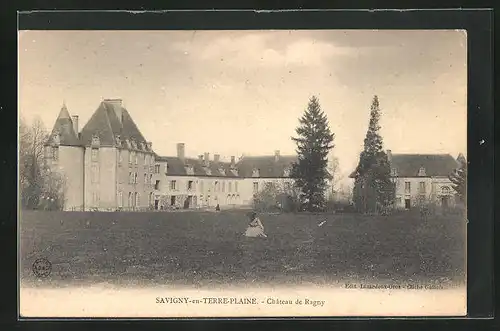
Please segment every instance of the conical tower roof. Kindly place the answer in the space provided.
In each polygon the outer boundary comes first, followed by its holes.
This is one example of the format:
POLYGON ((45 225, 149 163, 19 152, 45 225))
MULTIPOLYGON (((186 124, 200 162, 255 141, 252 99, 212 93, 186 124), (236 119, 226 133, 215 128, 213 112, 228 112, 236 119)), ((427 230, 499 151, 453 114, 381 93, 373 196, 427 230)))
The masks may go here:
POLYGON ((55 135, 59 135, 59 144, 65 146, 79 146, 81 145, 76 132, 74 130, 73 122, 70 115, 68 109, 64 103, 47 142, 52 143, 55 139, 55 135))

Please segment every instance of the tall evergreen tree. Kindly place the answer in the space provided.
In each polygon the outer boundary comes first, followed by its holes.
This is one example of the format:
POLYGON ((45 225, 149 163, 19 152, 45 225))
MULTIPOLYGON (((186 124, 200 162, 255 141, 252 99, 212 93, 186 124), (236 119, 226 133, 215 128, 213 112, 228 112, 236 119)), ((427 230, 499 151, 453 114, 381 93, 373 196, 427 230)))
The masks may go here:
POLYGON ((359 211, 366 212, 378 212, 385 211, 393 203, 395 195, 395 186, 391 179, 391 169, 387 154, 383 151, 383 140, 379 132, 380 128, 380 110, 378 97, 374 96, 371 107, 369 126, 364 141, 364 148, 360 155, 359 162, 355 174, 355 183, 353 191, 353 199, 359 211))
POLYGON ((308 107, 303 115, 299 120, 300 125, 296 129, 297 137, 291 137, 297 146, 298 161, 293 165, 291 175, 295 180, 295 184, 300 190, 300 198, 302 209, 309 211, 319 211, 325 208, 326 200, 325 196, 327 185, 327 180, 331 178, 327 168, 328 164, 328 155, 333 146, 334 135, 330 130, 327 117, 321 109, 318 98, 314 96, 309 99, 308 107))
POLYGON ((452 186, 455 191, 458 198, 460 202, 464 203, 466 202, 467 178, 467 162, 464 156, 461 153, 457 159, 460 165, 458 169, 451 174, 450 174, 449 178, 452 183, 452 186))

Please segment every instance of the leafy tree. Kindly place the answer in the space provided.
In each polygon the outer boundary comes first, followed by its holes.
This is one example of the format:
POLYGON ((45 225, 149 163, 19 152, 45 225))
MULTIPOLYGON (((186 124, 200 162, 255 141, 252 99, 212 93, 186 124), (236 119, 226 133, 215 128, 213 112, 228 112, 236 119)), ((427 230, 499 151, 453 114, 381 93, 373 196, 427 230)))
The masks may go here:
POLYGON ((296 129, 297 137, 291 137, 297 146, 298 161, 293 164, 291 175, 295 180, 295 184, 300 190, 300 195, 301 209, 309 211, 317 211, 325 209, 325 192, 328 184, 327 181, 332 178, 327 168, 328 164, 328 155, 333 146, 334 135, 330 130, 328 121, 326 116, 321 109, 318 98, 314 96, 309 99, 308 106, 303 115, 299 120, 300 125, 296 129))
POLYGON ((455 191, 458 198, 460 202, 465 203, 466 199, 467 187, 467 161, 461 154, 457 160, 460 164, 459 168, 454 171, 449 177, 450 181, 452 182, 452 186, 455 191))
POLYGON ((297 208, 297 199, 298 193, 292 184, 286 181, 276 182, 266 183, 263 189, 253 195, 253 209, 260 211, 275 211, 294 212, 297 208))
POLYGON ((395 188, 394 184, 391 180, 391 169, 387 154, 383 150, 383 140, 379 132, 380 128, 380 110, 378 97, 374 96, 371 107, 369 126, 364 141, 364 150, 361 152, 359 162, 355 174, 355 183, 353 191, 353 199, 358 210, 362 212, 385 212, 391 207, 394 201, 395 193, 395 188))
POLYGON ((330 176, 329 185, 329 200, 335 200, 337 196, 339 193, 339 183, 342 178, 341 174, 340 173, 339 161, 337 157, 332 157, 329 162, 328 165, 328 171, 331 177, 330 176))
POLYGON ((63 175, 56 172, 49 168, 45 162, 44 153, 44 145, 48 138, 48 134, 41 120, 37 117, 29 126, 23 118, 20 118, 19 125, 19 176, 20 204, 23 209, 35 209, 40 208, 61 209, 64 201, 64 180, 63 175))

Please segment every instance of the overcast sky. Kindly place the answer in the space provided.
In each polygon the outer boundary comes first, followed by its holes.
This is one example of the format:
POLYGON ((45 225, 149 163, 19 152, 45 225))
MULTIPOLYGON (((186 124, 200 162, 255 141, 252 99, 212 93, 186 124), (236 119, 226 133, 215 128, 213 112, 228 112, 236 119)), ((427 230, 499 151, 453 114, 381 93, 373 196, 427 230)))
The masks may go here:
POLYGON ((368 125, 370 105, 374 94, 378 94, 382 111, 381 125, 385 148, 397 153, 450 153, 454 156, 466 152, 466 33, 461 31, 423 31, 310 30, 306 31, 24 31, 19 34, 19 94, 20 114, 28 121, 38 115, 51 130, 64 100, 71 115, 80 115, 80 129, 97 108, 102 98, 123 98, 126 107, 146 139, 153 142, 153 147, 159 155, 174 155, 177 141, 186 143, 186 154, 193 156, 207 152, 227 158, 231 156, 271 154, 278 149, 283 154, 293 154, 295 146, 290 139, 311 95, 317 95, 336 136, 333 153, 339 158, 342 173, 347 174, 355 167, 368 125))

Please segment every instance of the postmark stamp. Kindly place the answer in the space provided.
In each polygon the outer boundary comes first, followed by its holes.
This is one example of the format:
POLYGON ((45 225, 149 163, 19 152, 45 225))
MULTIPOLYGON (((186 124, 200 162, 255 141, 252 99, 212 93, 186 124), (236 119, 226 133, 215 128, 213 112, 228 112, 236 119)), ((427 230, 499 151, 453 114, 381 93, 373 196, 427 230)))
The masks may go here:
POLYGON ((48 259, 44 258, 39 258, 34 261, 32 268, 33 272, 37 278, 44 278, 48 277, 51 273, 52 269, 52 265, 50 261, 48 259))

